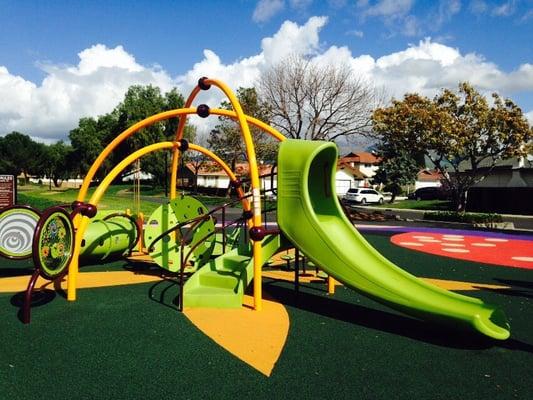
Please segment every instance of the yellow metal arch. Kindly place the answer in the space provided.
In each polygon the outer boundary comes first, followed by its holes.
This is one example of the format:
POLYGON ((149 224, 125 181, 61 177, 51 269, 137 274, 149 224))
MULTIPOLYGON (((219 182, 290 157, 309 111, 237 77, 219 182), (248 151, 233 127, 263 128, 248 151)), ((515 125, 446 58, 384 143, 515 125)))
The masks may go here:
MULTIPOLYGON (((141 149, 122 160, 112 171, 116 171, 119 166, 123 166, 110 181, 111 173, 104 179, 91 198, 90 203, 96 205, 93 200, 100 200, 97 194, 101 196, 109 183, 128 165, 143 155, 162 148, 173 148, 173 156, 171 170, 171 185, 170 198, 176 198, 177 169, 179 158, 179 142, 182 138, 187 115, 196 113, 196 108, 191 107, 192 102, 200 91, 200 87, 196 86, 189 96, 183 108, 160 113, 145 119, 133 125, 115 138, 100 154, 89 169, 78 194, 77 201, 84 202, 90 184, 98 170, 105 160, 118 145, 139 130, 160 121, 179 116, 185 116, 179 119, 175 142, 163 142, 154 144, 141 149)), ((232 91, 221 81, 206 78, 202 81, 207 85, 213 85, 222 90, 231 103, 234 111, 219 109, 210 110, 211 114, 226 116, 238 120, 245 145, 249 166, 249 170, 252 189, 252 206, 253 214, 251 226, 256 227, 261 227, 261 211, 259 174, 256 157, 255 149, 248 123, 258 127, 281 142, 286 139, 283 135, 273 128, 261 121, 244 114, 241 105, 232 91)), ((74 222, 78 232, 74 249, 75 253, 69 269, 69 283, 68 300, 75 300, 75 284, 78 267, 78 259, 81 240, 89 219, 78 215, 74 222)), ((261 245, 259 241, 253 241, 254 279, 254 308, 259 311, 262 307, 261 268, 261 245)), ((235 174, 215 155, 206 149, 191 144, 189 148, 202 152, 220 164, 232 180, 236 180, 235 174)), ((242 205, 247 211, 250 207, 247 200, 242 205)), ((242 189, 238 187, 239 195, 243 197, 242 189)))
POLYGON ((196 113, 196 108, 183 108, 164 112, 154 115, 139 122, 133 125, 124 131, 109 143, 93 163, 84 179, 77 198, 78 201, 84 201, 90 184, 94 177, 97 171, 106 159, 119 144, 141 129, 160 121, 182 115, 196 113))
MULTIPOLYGON (((142 148, 136 151, 125 158, 113 168, 109 174, 104 178, 87 203, 97 206, 109 186, 117 177, 122 171, 138 159, 145 155, 155 151, 170 148, 174 149, 179 148, 181 144, 178 142, 160 142, 142 148)), ((69 266, 67 295, 68 301, 74 301, 76 298, 77 276, 79 267, 79 257, 82 240, 88 225, 90 218, 84 216, 78 215, 78 220, 72 260, 69 266)), ((189 144, 189 150, 193 150, 202 153, 217 163, 226 173, 233 182, 237 178, 229 166, 215 154, 209 150, 201 146, 193 144, 189 144)), ((243 198, 243 209, 249 210, 250 206, 247 200, 243 198)), ((240 198, 244 196, 242 188, 238 188, 240 198)))
MULTIPOLYGON (((242 136, 245 144, 249 168, 250 177, 252 189, 252 207, 253 211, 252 224, 253 227, 261 227, 261 210, 259 174, 256 157, 255 149, 252 136, 249 129, 248 122, 264 130, 278 140, 282 141, 286 139, 281 133, 264 123, 254 118, 245 115, 237 98, 227 85, 220 81, 213 79, 204 78, 202 82, 206 85, 213 85, 222 90, 228 99, 229 99, 234 111, 218 109, 209 110, 211 114, 221 115, 233 118, 237 120, 240 126, 242 136)), ((260 241, 253 241, 254 291, 254 308, 261 311, 262 305, 262 284, 261 245, 260 241)), ((177 168, 179 160, 179 150, 174 148, 173 152, 172 165, 170 199, 175 198, 176 194, 177 172, 177 168)), ((181 118, 177 127, 175 140, 176 142, 182 139, 186 118, 181 118)), ((196 95, 200 92, 201 89, 198 84, 193 90, 187 99, 185 106, 190 107, 196 95)))

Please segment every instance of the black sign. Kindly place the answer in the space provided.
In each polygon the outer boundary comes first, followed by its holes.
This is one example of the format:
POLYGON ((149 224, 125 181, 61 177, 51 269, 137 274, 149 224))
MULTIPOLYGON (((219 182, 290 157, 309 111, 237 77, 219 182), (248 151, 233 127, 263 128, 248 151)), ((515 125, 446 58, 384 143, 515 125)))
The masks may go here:
POLYGON ((16 181, 15 176, 11 175, 0 175, 0 208, 11 206, 15 204, 16 200, 16 181))

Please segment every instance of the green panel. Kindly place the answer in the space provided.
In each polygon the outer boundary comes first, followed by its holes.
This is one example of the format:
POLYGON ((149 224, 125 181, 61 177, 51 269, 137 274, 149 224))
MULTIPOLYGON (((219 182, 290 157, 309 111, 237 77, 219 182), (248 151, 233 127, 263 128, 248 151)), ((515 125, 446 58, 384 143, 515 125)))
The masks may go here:
MULTIPOLYGON (((163 233, 181 223, 185 223, 198 216, 207 214, 208 210, 202 203, 192 197, 181 196, 157 208, 148 219, 144 234, 145 244, 148 247, 163 233)), ((159 266, 172 272, 179 272, 181 260, 180 240, 188 231, 189 226, 185 226, 172 234, 168 234, 156 242, 150 252, 150 256, 159 266)), ((184 248, 184 258, 193 247, 215 230, 213 218, 209 218, 195 226, 193 235, 184 248)), ((210 258, 215 242, 215 238, 213 234, 209 239, 195 247, 189 259, 194 263, 194 269, 206 263, 210 258)), ((188 267, 187 271, 192 270, 188 267)))
POLYGON ((409 274, 386 259, 363 238, 344 214, 335 193, 335 173, 337 158, 337 149, 334 143, 313 141, 287 140, 281 144, 278 156, 278 223, 283 233, 317 265, 344 284, 382 303, 416 317, 471 328, 495 339, 506 339, 510 336, 509 327, 504 314, 501 310, 480 300, 447 291, 424 282, 409 274))

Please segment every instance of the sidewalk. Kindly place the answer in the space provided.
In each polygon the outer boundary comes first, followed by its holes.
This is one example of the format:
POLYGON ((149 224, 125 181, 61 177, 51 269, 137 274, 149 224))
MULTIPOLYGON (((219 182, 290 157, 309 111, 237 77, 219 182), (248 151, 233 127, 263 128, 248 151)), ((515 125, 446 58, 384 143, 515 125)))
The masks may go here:
MULTIPOLYGON (((426 220, 422 219, 425 213, 431 210, 424 210, 402 209, 394 208, 393 206, 384 208, 383 207, 367 206, 352 206, 351 209, 363 212, 378 211, 389 216, 397 216, 396 218, 403 220, 408 220, 441 223, 445 224, 447 222, 426 220)), ((505 225, 502 229, 533 231, 533 216, 522 215, 500 214, 505 225)), ((473 226, 471 224, 452 223, 455 224, 468 225, 473 226)))

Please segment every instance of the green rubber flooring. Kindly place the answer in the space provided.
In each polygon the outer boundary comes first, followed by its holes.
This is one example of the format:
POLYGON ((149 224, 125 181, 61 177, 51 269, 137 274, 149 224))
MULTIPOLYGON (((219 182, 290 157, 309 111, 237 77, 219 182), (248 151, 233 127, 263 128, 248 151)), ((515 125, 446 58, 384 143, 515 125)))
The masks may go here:
MULTIPOLYGON (((23 325, 17 317, 21 294, 0 294, 0 399, 289 399, 533 399, 533 317, 533 270, 492 266, 429 255, 393 246, 387 234, 366 234, 367 239, 389 259, 417 276, 512 286, 506 291, 480 290, 463 293, 503 306, 512 326, 511 339, 503 342, 492 341, 471 333, 452 331, 404 316, 343 287, 338 287, 335 296, 327 296, 324 285, 315 283, 302 285, 297 296, 291 283, 264 279, 264 290, 272 297, 285 304, 290 318, 289 336, 271 377, 267 378, 220 347, 191 324, 172 304, 178 288, 169 281, 136 285, 78 290, 78 302, 68 303, 61 294, 46 292, 40 299, 41 304, 33 308, 31 325, 23 325)), ((11 276, 29 272, 24 263, 0 260, 0 276, 11 276)), ((124 260, 84 270, 115 270, 127 267, 124 260)))

